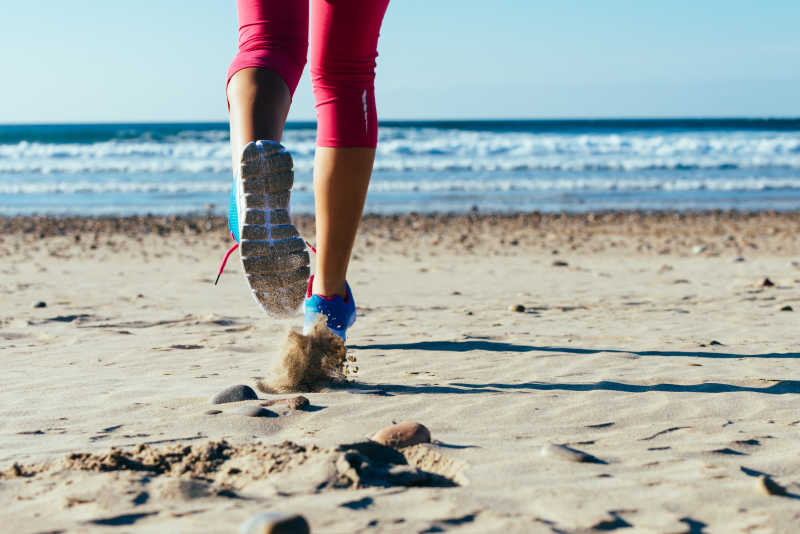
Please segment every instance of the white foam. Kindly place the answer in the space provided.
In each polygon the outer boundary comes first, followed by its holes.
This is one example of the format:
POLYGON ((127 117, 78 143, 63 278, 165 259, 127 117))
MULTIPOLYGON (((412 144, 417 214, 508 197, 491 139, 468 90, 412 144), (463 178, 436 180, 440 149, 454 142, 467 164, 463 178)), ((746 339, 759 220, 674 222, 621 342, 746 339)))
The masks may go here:
MULTIPOLYGON (((800 169, 800 133, 748 132, 696 132, 649 134, 640 132, 623 134, 542 134, 519 132, 485 132, 420 128, 383 128, 375 166, 377 171, 412 172, 577 171, 619 171, 715 169, 760 169, 771 168, 800 169)), ((229 148, 224 133, 219 131, 199 132, 188 131, 157 141, 143 136, 129 140, 114 140, 87 144, 26 142, 0 144, 0 174, 95 174, 99 173, 200 174, 230 174, 229 148)), ((314 139, 309 130, 288 130, 285 141, 294 156, 296 173, 309 173, 313 166, 314 139)))
MULTIPOLYGON (((433 181, 372 179, 370 191, 385 193, 404 193, 425 192, 429 193, 464 192, 486 193, 515 192, 642 191, 741 191, 800 190, 800 177, 763 177, 712 179, 669 177, 658 177, 600 178, 588 176, 584 178, 510 178, 489 180, 471 179, 445 179, 433 181)), ((172 194, 185 193, 229 193, 231 185, 229 180, 154 182, 144 183, 113 179, 94 181, 82 179, 74 181, 65 180, 41 182, 31 181, 8 183, 0 182, 0 194, 9 195, 86 194, 130 193, 172 194)), ((296 182, 293 190, 299 192, 312 192, 311 182, 296 182)))

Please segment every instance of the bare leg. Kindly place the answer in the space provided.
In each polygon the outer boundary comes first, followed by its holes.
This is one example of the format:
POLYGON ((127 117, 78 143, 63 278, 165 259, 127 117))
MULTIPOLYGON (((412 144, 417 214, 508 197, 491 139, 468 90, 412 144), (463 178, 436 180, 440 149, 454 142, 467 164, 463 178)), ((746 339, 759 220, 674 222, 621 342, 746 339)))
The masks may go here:
POLYGON ((317 253, 317 266, 313 284, 313 293, 327 296, 346 295, 345 284, 347 269, 361 216, 371 174, 375 153, 375 148, 349 147, 317 147, 315 153, 314 176, 317 253))
POLYGON ((277 74, 269 70, 251 67, 240 70, 231 79, 227 89, 227 94, 230 107, 230 135, 233 171, 236 175, 243 147, 250 142, 258 140, 269 140, 280 142, 291 101, 291 93, 283 79, 277 74))

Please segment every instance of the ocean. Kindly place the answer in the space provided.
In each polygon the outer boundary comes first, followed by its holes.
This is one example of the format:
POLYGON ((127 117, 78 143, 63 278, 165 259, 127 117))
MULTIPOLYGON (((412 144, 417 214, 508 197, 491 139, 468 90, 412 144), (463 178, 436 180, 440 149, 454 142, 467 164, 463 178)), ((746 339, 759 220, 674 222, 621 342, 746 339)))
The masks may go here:
MULTIPOLYGON (((628 120, 392 121, 381 123, 379 146, 366 209, 367 213, 492 212, 634 210, 800 210, 800 119, 654 119, 628 120)), ((0 215, 38 214, 107 215, 179 214, 226 210, 231 181, 227 123, 174 123, 160 124, 0 125, 0 215)), ((315 132, 313 123, 289 123, 283 141, 296 161, 292 210, 297 213, 313 212, 312 171, 315 132)))

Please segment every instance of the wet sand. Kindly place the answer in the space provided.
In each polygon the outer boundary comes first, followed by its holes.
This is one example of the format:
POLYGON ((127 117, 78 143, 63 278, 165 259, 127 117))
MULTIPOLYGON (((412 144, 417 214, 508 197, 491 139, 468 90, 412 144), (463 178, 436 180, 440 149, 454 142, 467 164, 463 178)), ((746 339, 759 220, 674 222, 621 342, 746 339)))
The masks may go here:
MULTIPOLYGON (((600 214, 581 215, 367 216, 354 253, 351 278, 360 317, 349 333, 347 381, 304 394, 310 405, 270 402, 298 395, 258 393, 258 399, 211 405, 210 398, 233 384, 256 386, 279 355, 289 329, 301 320, 267 320, 250 296, 236 260, 213 288, 218 262, 228 245, 224 219, 210 217, 102 219, 0 218, 0 356, 4 367, 0 401, 0 479, 4 529, 15 532, 69 531, 232 532, 253 515, 267 511, 303 514, 314 532, 692 532, 792 532, 800 520, 800 367, 800 213, 600 214), (395 451, 360 443, 388 424, 417 420, 429 429, 433 442, 395 451)), ((298 227, 313 243, 313 220, 299 217, 298 227)))

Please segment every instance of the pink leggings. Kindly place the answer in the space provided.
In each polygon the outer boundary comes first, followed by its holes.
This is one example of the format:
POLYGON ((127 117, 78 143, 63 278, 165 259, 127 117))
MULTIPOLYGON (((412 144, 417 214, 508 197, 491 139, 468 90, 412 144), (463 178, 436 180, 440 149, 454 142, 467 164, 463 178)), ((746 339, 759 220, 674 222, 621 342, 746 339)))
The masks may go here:
MULTIPOLYGON (((389 0, 311 0, 310 41, 310 69, 317 114, 317 145, 328 147, 375 147, 377 143, 377 117, 374 92, 374 83, 379 31, 389 0)), ((293 95, 305 65, 309 44, 309 0, 237 0, 239 27, 239 50, 228 71, 227 82, 241 69, 252 67, 268 69, 280 75, 293 95)))

